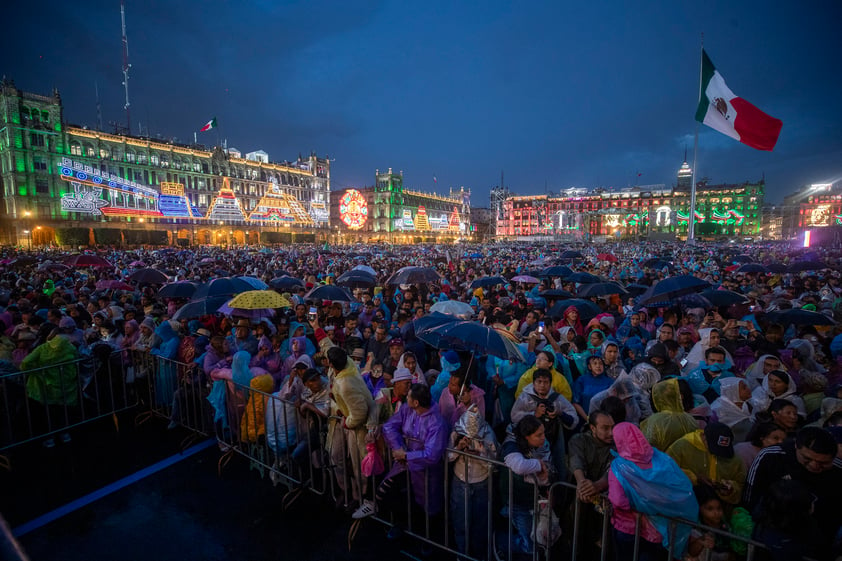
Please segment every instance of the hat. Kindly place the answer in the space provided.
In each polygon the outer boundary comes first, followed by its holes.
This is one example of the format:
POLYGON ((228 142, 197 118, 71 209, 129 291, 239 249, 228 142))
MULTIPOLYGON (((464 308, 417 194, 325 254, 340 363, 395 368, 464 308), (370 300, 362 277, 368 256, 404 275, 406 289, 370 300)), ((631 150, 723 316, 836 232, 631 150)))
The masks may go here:
POLYGON ((305 359, 298 359, 293 365, 293 369, 302 368, 306 369, 311 367, 311 363, 309 362, 305 359))
POLYGON ((396 338, 392 338, 389 342, 389 347, 398 346, 404 346, 404 343, 402 339, 398 337, 394 337, 396 338))
POLYGON ((460 364, 460 359, 457 353, 452 350, 448 350, 441 355, 446 361, 452 365, 460 364))
POLYGON ((207 337, 211 337, 211 333, 208 329, 204 328, 200 328, 195 331, 196 335, 207 337))
POLYGON ((408 368, 397 368, 393 374, 392 378, 392 382, 394 383, 406 380, 412 380, 412 374, 408 368))
POLYGON ((733 446, 734 436, 732 431, 727 425, 718 422, 714 422, 708 424, 704 430, 704 434, 708 449, 714 456, 725 458, 731 458, 735 455, 733 446))
POLYGON ((62 317, 59 323, 59 329, 75 329, 77 326, 73 318, 69 317, 62 317))
POLYGON ((251 328, 251 324, 249 320, 244 318, 238 321, 236 325, 237 328, 242 327, 244 327, 251 328))
POLYGON ((152 330, 156 329, 155 328, 155 324, 153 318, 149 317, 145 317, 141 324, 141 327, 145 326, 146 327, 152 330))
POLYGON ((331 332, 335 330, 335 326, 333 325, 327 325, 323 327, 323 330, 326 332, 331 332))
POLYGON ((361 347, 357 347, 355 348, 354 348, 351 354, 352 358, 356 358, 363 359, 365 358, 365 350, 361 347))

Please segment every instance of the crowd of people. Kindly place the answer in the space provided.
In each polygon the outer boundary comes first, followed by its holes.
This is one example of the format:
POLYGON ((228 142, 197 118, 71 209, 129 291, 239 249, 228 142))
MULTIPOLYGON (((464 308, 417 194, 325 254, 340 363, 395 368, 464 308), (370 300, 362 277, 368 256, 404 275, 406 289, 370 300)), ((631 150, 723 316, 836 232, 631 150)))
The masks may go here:
MULTIPOLYGON (((584 530, 580 554, 588 557, 607 547, 617 559, 631 559, 637 532, 640 559, 665 559, 668 547, 681 559, 740 559, 746 543, 726 537, 726 532, 767 545, 755 559, 834 559, 839 555, 842 491, 842 331, 834 322, 842 316, 842 252, 829 249, 798 251, 782 245, 615 244, 578 250, 550 245, 295 247, 282 249, 102 250, 97 254, 112 266, 72 268, 62 265, 63 254, 5 252, 0 280, 0 369, 8 375, 39 369, 26 379, 19 401, 72 407, 85 398, 86 374, 73 368, 49 368, 106 349, 120 356, 129 384, 148 375, 133 359, 138 353, 192 366, 208 395, 220 440, 265 438, 280 463, 290 454, 296 470, 328 469, 343 493, 352 519, 391 513, 398 521, 389 534, 398 537, 407 495, 423 518, 453 534, 458 551, 484 559, 487 527, 500 517, 514 532, 513 551, 528 554, 540 545, 551 549, 579 501, 584 530), (244 277, 276 287, 291 305, 259 315, 215 312, 173 319, 191 297, 163 298, 155 284, 127 283, 133 270, 149 266, 162 271, 173 281, 207 282, 220 277, 244 277), (518 350, 516 357, 447 341, 433 347, 418 325, 445 302, 463 302, 460 319, 479 322, 507 339, 518 350), (658 284, 679 276, 695 277, 709 290, 738 294, 727 302, 693 291, 652 299, 658 284), (355 284, 346 298, 312 299, 307 294, 352 270, 367 272, 373 282, 355 284), (390 275, 407 264, 435 270, 437 281, 420 284, 390 284, 390 275), (614 539, 602 543, 601 513, 609 515, 614 539), (239 388, 240 410, 231 417, 231 387, 239 388), (701 524, 670 528, 671 517, 701 524), (598 282, 615 282, 594 295, 588 289, 598 282), (445 510, 451 528, 442 528, 445 510)), ((154 374, 154 401, 178 404, 177 374, 161 366, 154 374)), ((175 406, 171 426, 182 421, 175 406)), ((69 432, 56 438, 71 443, 69 432)), ((57 446, 53 435, 43 445, 57 446)))

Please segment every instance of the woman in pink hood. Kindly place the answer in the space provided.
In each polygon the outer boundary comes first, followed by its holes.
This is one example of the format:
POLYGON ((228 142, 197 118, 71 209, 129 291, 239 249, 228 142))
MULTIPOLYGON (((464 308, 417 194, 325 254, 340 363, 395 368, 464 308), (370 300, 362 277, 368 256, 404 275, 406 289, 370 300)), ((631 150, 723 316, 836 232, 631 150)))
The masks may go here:
POLYGON ((571 327, 577 335, 583 336, 585 333, 584 326, 581 321, 579 311, 574 305, 570 305, 564 310, 563 317, 556 326, 556 329, 559 330, 565 327, 571 327))
MULTIPOLYGON (((651 561, 663 558, 664 554, 663 546, 668 546, 670 537, 669 524, 665 517, 681 518, 694 522, 698 520, 698 506, 690 481, 670 457, 652 447, 636 425, 624 422, 614 426, 613 434, 617 449, 608 474, 609 499, 613 506, 612 523, 614 529, 616 560, 621 561, 633 559, 636 522, 636 513, 640 513, 640 524, 639 561, 651 561)), ((675 558, 682 558, 689 535, 689 526, 679 525, 674 531, 673 554, 675 558)))

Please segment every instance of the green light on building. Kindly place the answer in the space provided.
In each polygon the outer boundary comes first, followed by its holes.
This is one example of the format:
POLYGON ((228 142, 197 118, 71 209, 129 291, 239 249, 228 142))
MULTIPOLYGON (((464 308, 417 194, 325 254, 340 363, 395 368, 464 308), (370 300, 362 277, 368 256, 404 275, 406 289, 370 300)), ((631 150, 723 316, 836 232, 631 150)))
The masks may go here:
POLYGON ((18 148, 22 149, 23 147, 23 135, 22 131, 18 129, 19 130, 15 130, 15 139, 14 144, 15 142, 15 147, 18 148))
POLYGON ((16 158, 16 171, 20 172, 24 172, 25 170, 25 160, 24 156, 20 155, 19 154, 16 158))

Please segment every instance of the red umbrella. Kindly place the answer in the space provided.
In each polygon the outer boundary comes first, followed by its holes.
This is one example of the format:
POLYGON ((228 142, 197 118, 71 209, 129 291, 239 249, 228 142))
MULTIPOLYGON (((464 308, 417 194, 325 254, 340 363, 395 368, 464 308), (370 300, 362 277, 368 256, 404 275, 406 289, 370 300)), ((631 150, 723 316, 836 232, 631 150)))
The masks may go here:
POLYGON ((602 253, 597 255, 597 259, 601 261, 612 262, 617 262, 618 258, 614 255, 609 253, 602 253))
POLYGON ((65 265, 72 267, 77 267, 81 268, 90 267, 102 267, 113 268, 112 264, 103 258, 95 255, 87 254, 79 254, 71 256, 64 261, 65 265))

